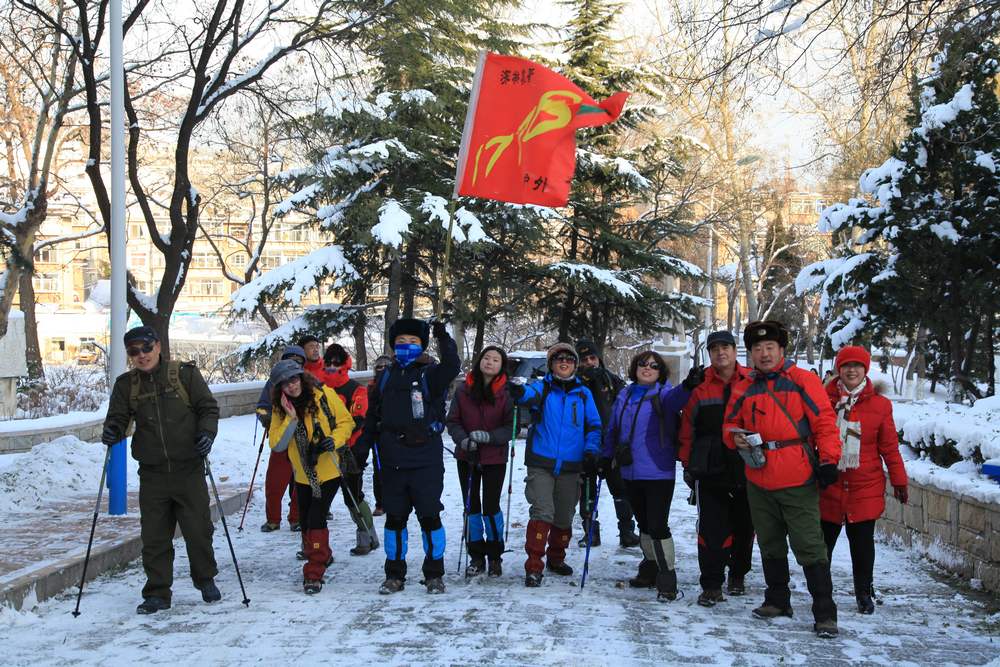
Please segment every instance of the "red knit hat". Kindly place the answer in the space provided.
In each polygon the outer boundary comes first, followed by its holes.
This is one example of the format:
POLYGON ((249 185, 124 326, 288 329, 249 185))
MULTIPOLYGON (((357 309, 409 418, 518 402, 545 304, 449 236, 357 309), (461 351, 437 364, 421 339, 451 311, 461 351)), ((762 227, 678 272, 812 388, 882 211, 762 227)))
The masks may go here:
POLYGON ((840 349, 836 357, 835 363, 835 367, 838 371, 841 365, 847 363, 859 363, 863 365, 866 373, 869 371, 871 360, 871 355, 866 349, 860 346, 847 346, 840 349))

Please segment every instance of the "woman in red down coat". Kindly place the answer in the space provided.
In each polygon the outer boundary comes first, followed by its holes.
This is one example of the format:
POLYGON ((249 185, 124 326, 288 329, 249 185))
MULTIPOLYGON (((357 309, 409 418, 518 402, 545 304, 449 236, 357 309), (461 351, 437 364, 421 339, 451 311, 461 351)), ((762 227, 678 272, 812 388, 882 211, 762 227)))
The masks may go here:
POLYGON ((501 576, 501 555, 504 550, 504 515, 499 507, 513 427, 514 404, 507 391, 507 356, 501 348, 489 345, 478 355, 466 380, 455 393, 447 419, 448 431, 455 445, 455 453, 464 502, 469 502, 466 523, 468 552, 471 560, 465 576, 476 576, 486 570, 486 558, 489 557, 489 576, 501 576))
POLYGON ((908 498, 906 470, 898 449, 898 437, 892 415, 892 404, 867 377, 871 359, 869 353, 862 347, 850 346, 840 349, 835 362, 837 376, 826 384, 827 393, 837 416, 843 445, 839 468, 841 472, 837 481, 821 492, 820 503, 822 526, 828 551, 831 556, 842 526, 846 526, 852 561, 855 592, 859 613, 874 614, 873 589, 873 570, 875 557, 874 534, 876 520, 884 511, 885 476, 883 462, 888 469, 895 496, 904 505, 908 498))

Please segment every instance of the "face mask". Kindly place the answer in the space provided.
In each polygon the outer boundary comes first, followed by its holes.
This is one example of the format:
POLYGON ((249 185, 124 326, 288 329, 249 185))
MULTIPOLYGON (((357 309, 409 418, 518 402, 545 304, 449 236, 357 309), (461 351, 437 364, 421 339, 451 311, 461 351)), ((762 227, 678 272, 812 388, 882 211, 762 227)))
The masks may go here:
POLYGON ((405 344, 398 344, 394 345, 394 351, 396 360, 404 367, 406 367, 422 355, 424 349, 418 344, 409 343, 405 344))

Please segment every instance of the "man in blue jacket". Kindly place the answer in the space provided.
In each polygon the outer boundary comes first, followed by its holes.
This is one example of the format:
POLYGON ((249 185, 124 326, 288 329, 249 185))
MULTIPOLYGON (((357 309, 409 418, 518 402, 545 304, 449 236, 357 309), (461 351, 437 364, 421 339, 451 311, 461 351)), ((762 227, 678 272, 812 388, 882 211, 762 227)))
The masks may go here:
POLYGON ((378 591, 385 595, 403 590, 406 575, 407 523, 411 510, 416 512, 421 528, 425 556, 422 569, 427 593, 443 593, 445 533, 440 516, 444 474, 442 433, 445 420, 445 401, 450 384, 461 370, 456 344, 441 321, 433 322, 433 332, 442 359, 439 364, 427 354, 431 326, 423 320, 401 318, 390 327, 389 337, 393 344, 394 362, 378 375, 372 388, 363 431, 356 445, 368 449, 373 447, 382 478, 382 500, 386 515, 384 538, 386 579, 378 591))
POLYGON ((530 506, 525 549, 528 556, 525 565, 527 587, 540 587, 544 569, 566 577, 574 572, 565 561, 566 550, 572 536, 572 521, 579 493, 580 471, 596 474, 601 440, 601 420, 593 396, 576 375, 579 360, 574 347, 563 342, 550 347, 547 356, 549 373, 542 379, 523 386, 512 385, 510 390, 513 398, 531 410, 533 422, 528 434, 525 455, 527 470, 525 494, 530 506))

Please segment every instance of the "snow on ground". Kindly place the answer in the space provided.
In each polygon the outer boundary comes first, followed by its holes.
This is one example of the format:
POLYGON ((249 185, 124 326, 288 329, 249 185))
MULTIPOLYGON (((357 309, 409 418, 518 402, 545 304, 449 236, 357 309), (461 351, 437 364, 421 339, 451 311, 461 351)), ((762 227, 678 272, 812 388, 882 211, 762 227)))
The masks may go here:
MULTIPOLYGON (((820 641, 812 633, 808 597, 800 570, 792 565, 794 618, 768 622, 752 619, 749 611, 763 599, 759 561, 748 578, 749 593, 707 610, 694 604, 698 593, 694 508, 686 504, 686 488, 679 483, 671 514, 683 598, 671 604, 657 603, 653 591, 622 588, 617 584, 633 574, 640 552, 617 548, 612 499, 602 497, 604 545, 594 550, 588 586, 580 591, 578 575, 568 579, 547 575, 541 590, 523 587, 524 472, 519 455, 514 477, 511 541, 503 578, 466 581, 456 573, 463 506, 453 462, 446 460, 444 521, 448 532, 446 595, 429 597, 419 583, 422 553, 416 520, 410 520, 409 577, 405 591, 390 597, 377 595, 384 555, 349 556, 355 530, 338 494, 330 523, 335 559, 322 594, 309 598, 301 592, 301 563, 294 559, 298 536, 286 530, 263 535, 262 464, 245 532, 235 532, 236 516, 229 521, 251 605, 244 608, 223 532, 218 526, 215 543, 223 602, 206 606, 188 581, 186 554, 178 542, 173 609, 149 617, 134 614, 144 579, 139 563, 101 577, 86 588, 79 618, 71 617, 76 592, 68 591, 25 612, 0 609, 5 665, 124 664, 128 663, 221 665, 331 661, 356 664, 659 665, 680 663, 770 665, 777 663, 818 665, 855 664, 917 665, 984 664, 996 657, 996 631, 983 604, 945 582, 917 553, 879 544, 875 583, 884 602, 873 617, 859 616, 854 608, 847 545, 842 541, 834 555, 833 572, 842 633, 839 639, 820 641)), ((212 458, 216 476, 249 479, 259 443, 249 416, 224 420, 212 458)), ((101 457, 100 446, 80 444, 71 461, 86 481, 96 487, 101 457)), ((567 560, 579 573, 584 550, 572 546, 567 560)), ((44 448, 44 468, 59 465, 44 448)))

